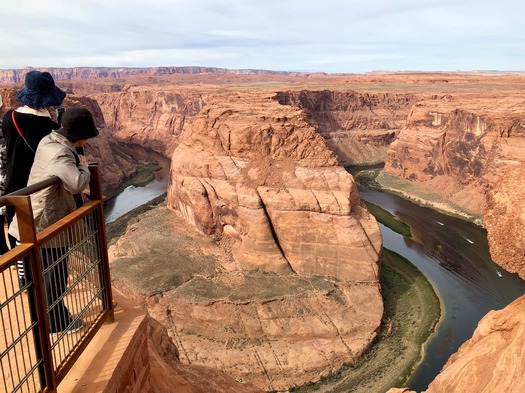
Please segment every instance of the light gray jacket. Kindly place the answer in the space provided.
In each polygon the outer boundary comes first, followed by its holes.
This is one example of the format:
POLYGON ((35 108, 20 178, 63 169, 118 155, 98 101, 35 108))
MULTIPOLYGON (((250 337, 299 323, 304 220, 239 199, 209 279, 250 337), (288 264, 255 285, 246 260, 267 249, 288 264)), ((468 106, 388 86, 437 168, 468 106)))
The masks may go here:
MULTIPOLYGON (((87 164, 81 164, 75 149, 66 137, 54 131, 42 139, 37 148, 33 165, 29 177, 28 186, 57 175, 62 180, 57 184, 46 188, 32 195, 31 200, 37 233, 56 222, 76 209, 76 205, 73 194, 79 194, 89 186, 90 174, 87 164)), ((18 223, 16 215, 9 228, 9 234, 19 239, 18 223)))

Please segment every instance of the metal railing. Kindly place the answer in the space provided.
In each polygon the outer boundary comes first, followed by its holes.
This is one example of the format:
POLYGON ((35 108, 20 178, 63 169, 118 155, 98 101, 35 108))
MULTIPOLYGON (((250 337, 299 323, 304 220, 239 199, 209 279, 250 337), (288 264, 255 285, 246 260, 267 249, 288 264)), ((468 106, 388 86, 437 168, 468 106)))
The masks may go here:
POLYGON ((20 244, 0 257, 0 372, 2 376, 0 391, 11 392, 56 392, 59 384, 105 321, 113 321, 113 305, 108 260, 100 178, 97 165, 90 165, 91 178, 90 189, 90 201, 39 233, 35 231, 30 195, 61 181, 56 177, 46 180, 0 198, 0 206, 15 205, 20 235, 20 244), (25 282, 19 282, 18 275, 22 265, 25 282))

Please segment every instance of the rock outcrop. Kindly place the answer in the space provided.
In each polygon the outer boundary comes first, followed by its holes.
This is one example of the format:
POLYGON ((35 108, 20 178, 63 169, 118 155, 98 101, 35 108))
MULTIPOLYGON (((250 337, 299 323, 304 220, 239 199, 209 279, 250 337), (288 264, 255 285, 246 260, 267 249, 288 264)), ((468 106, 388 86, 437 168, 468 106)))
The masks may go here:
MULTIPOLYGON (((484 224, 487 229, 491 256, 501 266, 525 279, 525 192, 522 185, 525 174, 525 124, 522 103, 524 98, 523 93, 508 87, 497 93, 479 90, 476 95, 452 97, 447 95, 434 102, 427 101, 416 104, 408 120, 406 129, 402 130, 397 141, 392 144, 385 169, 390 173, 409 179, 415 185, 439 198, 452 200, 458 205, 482 215, 484 224)), ((525 356, 523 349, 525 342, 525 297, 522 296, 504 309, 490 312, 480 322, 471 339, 464 343, 450 359, 441 372, 429 386, 425 393, 451 392, 513 392, 524 391, 525 356)), ((409 392, 405 389, 391 389, 388 393, 409 392)))
MULTIPOLYGON (((232 262, 230 254, 209 237, 200 233, 163 205, 140 216, 109 251, 113 284, 129 297, 147 307, 149 315, 164 326, 176 346, 181 366, 173 359, 173 350, 167 350, 172 356, 160 361, 160 369, 169 369, 171 363, 176 373, 182 370, 181 379, 188 373, 203 372, 208 376, 210 368, 221 370, 237 380, 251 383, 263 390, 284 390, 291 386, 317 380, 322 376, 336 371, 345 363, 356 361, 371 344, 380 326, 382 314, 382 301, 378 282, 361 282, 337 280, 332 277, 269 273, 261 271, 232 271, 232 262)), ((225 377, 220 378, 231 386, 225 377)), ((206 377, 202 384, 209 383, 206 377)))
POLYGON ((169 393, 173 392, 182 393, 264 393, 265 391, 247 383, 238 382, 224 372, 210 367, 186 365, 181 362, 178 349, 173 343, 165 327, 150 317, 148 323, 148 343, 150 363, 150 379, 153 393, 169 393))
POLYGON ((399 131, 405 124, 408 113, 413 104, 421 98, 413 94, 373 93, 350 91, 340 91, 326 90, 318 91, 305 90, 301 91, 282 91, 277 93, 276 98, 281 104, 290 105, 303 109, 310 120, 325 139, 329 148, 336 153, 342 166, 357 165, 370 165, 384 162, 386 158, 388 147, 396 138, 399 131))
POLYGON ((224 244, 230 248, 239 267, 243 269, 257 269, 282 273, 289 272, 330 275, 344 280, 376 282, 378 277, 378 262, 381 249, 381 236, 375 220, 360 203, 356 187, 352 178, 343 168, 338 166, 336 157, 327 148, 322 138, 306 120, 303 111, 287 106, 282 106, 270 97, 251 94, 242 94, 227 99, 217 95, 194 121, 191 129, 182 136, 172 159, 172 176, 168 194, 168 207, 177 210, 191 223, 204 233, 221 237, 224 244))
POLYGON ((525 364, 525 297, 521 297, 502 310, 489 312, 480 322, 472 338, 460 347, 458 351, 449 360, 440 374, 430 385, 426 393, 451 392, 476 392, 483 393, 506 392, 525 392, 525 379, 523 375, 525 364))
POLYGON ((379 329, 383 309, 378 276, 381 251, 381 235, 376 221, 361 204, 353 178, 341 167, 323 139, 307 121, 303 110, 277 103, 273 93, 216 93, 206 97, 206 105, 182 133, 173 154, 167 207, 180 213, 169 215, 165 209, 157 209, 141 217, 111 249, 112 273, 117 285, 146 304, 150 315, 167 328, 179 350, 182 363, 221 369, 238 380, 248 381, 265 390, 282 389, 316 380, 349 362, 356 361, 371 344, 379 329), (190 250, 193 238, 200 238, 198 248, 190 250), (186 228, 181 219, 194 225, 194 229, 186 228))
POLYGON ((487 191, 495 188, 504 176, 525 161, 525 124, 523 120, 523 112, 517 111, 513 102, 509 102, 505 97, 480 97, 469 101, 462 97, 456 99, 448 95, 435 100, 421 101, 414 106, 408 117, 406 126, 400 133, 396 141, 391 144, 384 172, 407 179, 417 184, 418 188, 428 193, 433 193, 436 199, 445 198, 467 211, 481 216, 485 213, 487 191))
MULTIPOLYGON (((508 392, 525 392, 525 381, 523 375, 525 364, 525 297, 521 297, 502 310, 489 312, 480 322, 471 339, 464 343, 454 355, 453 354, 441 372, 429 386, 425 393, 459 393, 468 392, 485 393, 508 392)), ((387 393, 401 393, 410 391, 402 389, 392 389, 387 393)))
POLYGON ((525 190, 523 186, 525 177, 525 161, 505 173, 501 181, 487 195, 487 205, 484 223, 487 229, 490 252, 493 260, 510 272, 519 274, 521 278, 525 279, 525 190))
POLYGON ((97 103, 108 126, 112 131, 113 137, 130 144, 134 144, 150 148, 166 157, 170 157, 178 142, 178 138, 184 129, 189 125, 205 104, 206 91, 194 91, 182 88, 166 88, 162 86, 128 86, 118 92, 90 94, 97 103))

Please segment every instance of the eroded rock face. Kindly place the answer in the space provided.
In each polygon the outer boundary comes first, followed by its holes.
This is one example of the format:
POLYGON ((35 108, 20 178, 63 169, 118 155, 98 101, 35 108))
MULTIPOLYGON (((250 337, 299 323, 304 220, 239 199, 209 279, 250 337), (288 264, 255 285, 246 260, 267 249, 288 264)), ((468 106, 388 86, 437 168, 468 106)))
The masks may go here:
POLYGON ((295 274, 278 274, 259 271, 231 271, 231 255, 208 237, 185 223, 181 217, 161 206, 140 216, 109 251, 113 284, 129 297, 147 307, 149 315, 165 327, 178 350, 174 350, 169 341, 155 347, 169 359, 158 359, 161 369, 170 369, 168 363, 179 373, 203 372, 208 376, 210 367, 221 371, 240 381, 249 382, 263 390, 279 390, 313 381, 338 369, 345 363, 355 361, 371 344, 380 326, 383 309, 379 283, 344 281, 322 276, 308 277, 295 274))
POLYGON ((270 94, 239 93, 234 95, 212 95, 207 98, 207 105, 194 119, 191 128, 184 130, 173 155, 167 206, 181 214, 169 214, 161 208, 142 216, 110 250, 114 284, 146 304, 150 315, 166 327, 177 347, 183 364, 218 368, 240 381, 247 381, 264 390, 282 389, 316 380, 350 362, 357 360, 372 343, 380 326, 383 309, 378 279, 381 236, 376 221, 361 204, 352 177, 338 165, 334 154, 327 149, 324 140, 306 120, 300 109, 280 105, 270 94))
POLYGON ((502 98, 480 98, 474 101, 456 100, 448 96, 439 99, 420 102, 414 106, 408 118, 406 127, 401 131, 397 140, 391 145, 385 167, 385 172, 416 182, 420 188, 450 200, 469 211, 479 215, 483 214, 486 207, 486 191, 495 188, 504 175, 525 160, 525 123, 523 123, 523 113, 517 112, 512 104, 502 98))
POLYGON ((414 94, 405 94, 371 93, 348 91, 334 91, 330 90, 314 91, 282 91, 277 93, 276 98, 281 104, 294 106, 304 110, 308 117, 316 126, 320 133, 325 139, 329 148, 336 153, 342 166, 355 165, 368 165, 381 163, 386 159, 388 147, 396 138, 399 131, 405 124, 407 115, 412 105, 420 99, 414 94))
POLYGON ((150 363, 150 379, 153 393, 169 393, 173 392, 182 393, 264 393, 263 389, 257 388, 251 384, 238 382, 224 372, 214 368, 202 366, 191 366, 180 362, 178 349, 173 343, 165 327, 150 317, 148 323, 148 343, 150 363))
POLYGON ((525 172, 525 161, 514 167, 505 173, 502 179, 495 188, 488 193, 487 198, 488 202, 484 221, 487 229, 490 252, 493 260, 510 272, 519 274, 521 278, 525 279, 525 190, 524 186, 525 172))
MULTIPOLYGON (((440 100, 421 102, 415 105, 409 117, 406 128, 402 130, 397 141, 392 144, 385 170, 390 173, 409 179, 420 188, 449 199, 466 208, 483 216, 483 222, 487 229, 491 255, 498 265, 525 278, 525 196, 522 185, 525 174, 525 124, 523 120, 524 113, 512 97, 481 97, 483 92, 468 101, 447 96, 440 100)), ((515 392, 525 390, 522 377, 525 369, 525 358, 522 350, 525 337, 525 296, 500 311, 491 311, 479 324, 472 338, 468 341, 454 354, 438 376, 429 386, 427 393, 448 392, 515 392)))
POLYGON ((357 190, 352 177, 342 168, 337 165, 337 159, 327 148, 322 138, 306 120, 303 111, 287 106, 282 106, 268 95, 242 94, 228 98, 215 97, 194 121, 191 129, 183 135, 172 159, 172 177, 168 192, 168 207, 177 210, 191 223, 204 233, 220 236, 224 244, 230 248, 239 267, 243 269, 257 269, 282 273, 289 272, 330 275, 344 280, 377 282, 378 276, 378 262, 381 249, 381 236, 375 219, 360 205, 357 190))
POLYGON ((205 92, 194 92, 183 89, 167 88, 160 86, 126 86, 121 92, 91 94, 97 102, 108 125, 111 129, 114 137, 122 141, 150 148, 169 158, 177 144, 179 136, 205 104, 205 92))
POLYGON ((0 85, 7 85, 23 82, 27 72, 34 70, 49 71, 55 80, 79 80, 109 78, 122 78, 141 75, 158 76, 176 74, 196 74, 209 73, 222 74, 245 75, 259 75, 264 74, 271 75, 290 74, 286 72, 247 69, 243 70, 235 70, 213 67, 188 66, 186 67, 149 67, 145 68, 129 67, 95 67, 47 68, 43 69, 37 68, 27 67, 23 69, 16 69, 0 70, 0 85))
POLYGON ((525 297, 521 297, 502 310, 489 312, 480 322, 472 338, 460 347, 458 351, 449 360, 442 371, 430 385, 426 393, 451 392, 477 392, 482 393, 505 392, 525 392, 525 380, 523 376, 525 361, 523 350, 525 346, 525 297))

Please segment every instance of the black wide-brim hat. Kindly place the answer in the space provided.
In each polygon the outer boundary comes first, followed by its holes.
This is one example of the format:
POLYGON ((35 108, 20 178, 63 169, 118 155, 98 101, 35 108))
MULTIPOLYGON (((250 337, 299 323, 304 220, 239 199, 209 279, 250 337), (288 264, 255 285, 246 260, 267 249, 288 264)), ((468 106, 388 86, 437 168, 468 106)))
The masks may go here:
POLYGON ((32 108, 42 108, 61 105, 66 95, 66 93, 57 87, 54 82, 53 78, 49 72, 31 71, 25 75, 25 87, 17 94, 16 99, 20 102, 32 108))
POLYGON ((90 111, 84 107, 72 107, 74 108, 69 108, 64 112, 61 123, 62 127, 56 132, 65 136, 69 141, 73 143, 80 140, 84 140, 96 137, 99 133, 99 130, 95 126, 93 117, 90 111))

